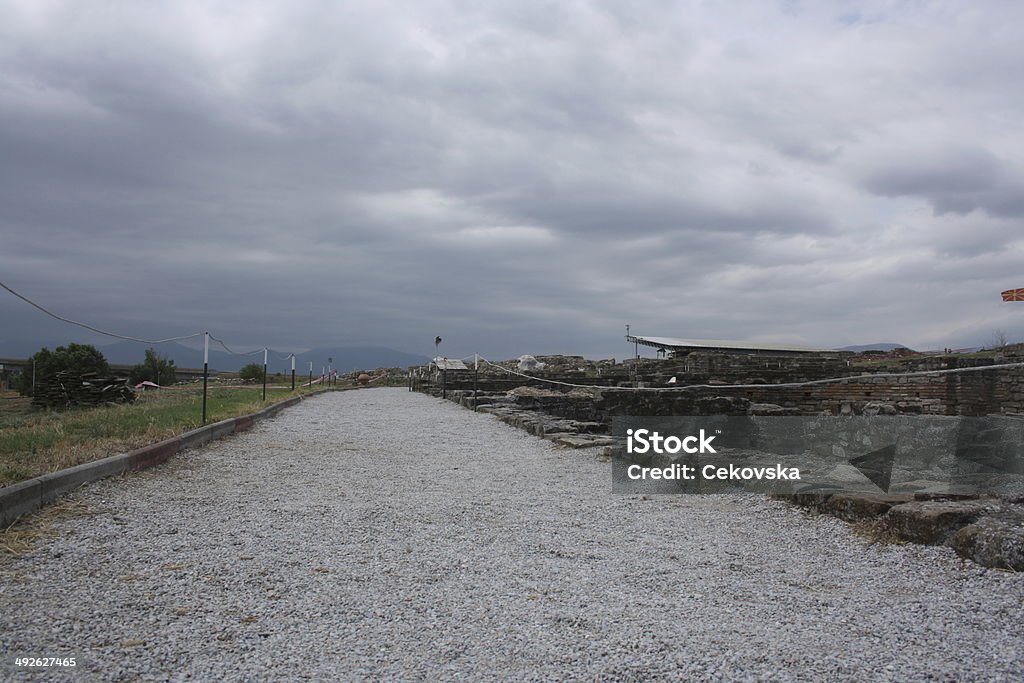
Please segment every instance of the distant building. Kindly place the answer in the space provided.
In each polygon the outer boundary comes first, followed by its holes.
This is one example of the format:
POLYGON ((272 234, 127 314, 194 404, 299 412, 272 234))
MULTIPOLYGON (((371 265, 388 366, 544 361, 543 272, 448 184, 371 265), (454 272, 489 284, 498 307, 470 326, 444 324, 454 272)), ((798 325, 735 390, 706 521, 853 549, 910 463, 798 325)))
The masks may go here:
POLYGON ((452 371, 468 371, 469 369, 462 360, 454 359, 450 359, 438 357, 438 358, 433 359, 432 364, 437 370, 452 371))
POLYGON ((6 391, 10 390, 15 375, 23 371, 26 361, 17 359, 0 358, 0 391, 6 391))

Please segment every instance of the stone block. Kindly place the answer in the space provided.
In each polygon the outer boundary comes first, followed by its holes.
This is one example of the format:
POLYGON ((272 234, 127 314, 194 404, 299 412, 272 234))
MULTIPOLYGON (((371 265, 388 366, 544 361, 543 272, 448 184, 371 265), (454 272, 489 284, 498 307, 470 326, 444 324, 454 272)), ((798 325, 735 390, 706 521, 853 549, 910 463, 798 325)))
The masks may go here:
POLYGON ((42 504, 41 497, 41 483, 39 479, 35 478, 0 488, 0 526, 6 527, 21 515, 36 509, 42 504))
POLYGON ((984 566, 1015 571, 1024 571, 1024 515, 1019 510, 1013 513, 1001 514, 984 517, 975 522, 960 529, 950 538, 948 543, 960 556, 974 561, 984 566))
POLYGON ((906 494, 902 495, 898 494, 845 493, 832 495, 821 506, 822 510, 839 518, 848 521, 856 521, 879 518, 894 506, 912 501, 912 495, 906 494))
POLYGON ((994 505, 976 501, 915 501, 893 506, 883 518, 890 532, 898 538, 917 543, 933 545, 941 544, 960 529, 971 524, 994 509, 994 505))

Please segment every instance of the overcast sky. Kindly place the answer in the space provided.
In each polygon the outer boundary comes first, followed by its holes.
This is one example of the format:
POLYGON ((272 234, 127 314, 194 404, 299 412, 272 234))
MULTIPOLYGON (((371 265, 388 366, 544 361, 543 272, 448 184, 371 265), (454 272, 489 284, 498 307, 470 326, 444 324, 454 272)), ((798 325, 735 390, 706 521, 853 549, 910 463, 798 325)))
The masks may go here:
MULTIPOLYGON (((1024 304, 1003 304, 998 293, 1024 281, 1024 2, 571 2, 433 2, 61 2, 0 0, 0 280, 59 313, 134 336, 161 337, 207 329, 239 346, 300 349, 331 344, 377 344, 430 355, 435 334, 446 338, 441 352, 505 357, 555 352, 628 356, 623 326, 648 335, 781 341, 828 346, 891 340, 923 349, 988 343, 997 328, 1024 339, 1024 304)), ((68 330, 0 290, 0 339, 103 339, 68 330)))

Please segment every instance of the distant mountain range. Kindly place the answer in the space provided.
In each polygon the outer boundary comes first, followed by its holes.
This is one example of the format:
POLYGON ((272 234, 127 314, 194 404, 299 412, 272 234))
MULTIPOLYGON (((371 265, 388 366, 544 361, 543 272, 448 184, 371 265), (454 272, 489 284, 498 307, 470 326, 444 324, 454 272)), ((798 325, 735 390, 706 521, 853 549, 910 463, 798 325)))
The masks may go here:
POLYGON ((840 347, 838 350, 855 352, 874 351, 891 351, 896 348, 907 348, 905 345, 892 343, 873 343, 875 344, 855 345, 840 347))
MULTIPOLYGON (((309 362, 313 363, 313 372, 319 374, 322 368, 328 365, 328 359, 333 359, 332 365, 343 373, 359 370, 370 370, 382 367, 406 367, 430 362, 428 357, 407 353, 384 347, 328 347, 312 349, 296 355, 296 371, 300 374, 309 373, 309 362)), ((152 346, 161 354, 174 361, 176 366, 188 368, 201 368, 203 363, 203 349, 194 349, 175 343, 148 345, 126 341, 98 347, 111 364, 133 365, 142 362, 146 348, 152 346)), ((232 355, 211 344, 209 363, 212 370, 235 371, 252 362, 262 364, 263 358, 262 352, 247 356, 232 355)), ((41 344, 25 342, 9 343, 0 344, 0 357, 28 358, 41 348, 41 344)), ((283 353, 269 352, 268 367, 271 372, 291 371, 290 359, 282 357, 283 353)), ((47 347, 52 349, 61 344, 52 344, 47 347)))

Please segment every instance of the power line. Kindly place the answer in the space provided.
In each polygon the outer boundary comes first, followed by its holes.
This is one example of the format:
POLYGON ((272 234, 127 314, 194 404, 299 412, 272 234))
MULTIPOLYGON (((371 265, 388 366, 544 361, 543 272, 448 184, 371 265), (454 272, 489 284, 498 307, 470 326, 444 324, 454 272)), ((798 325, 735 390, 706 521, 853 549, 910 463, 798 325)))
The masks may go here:
POLYGON ((203 331, 192 334, 157 340, 152 340, 133 337, 119 334, 100 329, 90 325, 57 315, 12 289, 2 282, 0 282, 0 286, 11 294, 51 317, 63 322, 78 326, 97 333, 103 335, 124 340, 150 344, 159 344, 168 342, 185 340, 194 338, 204 335, 203 331))

